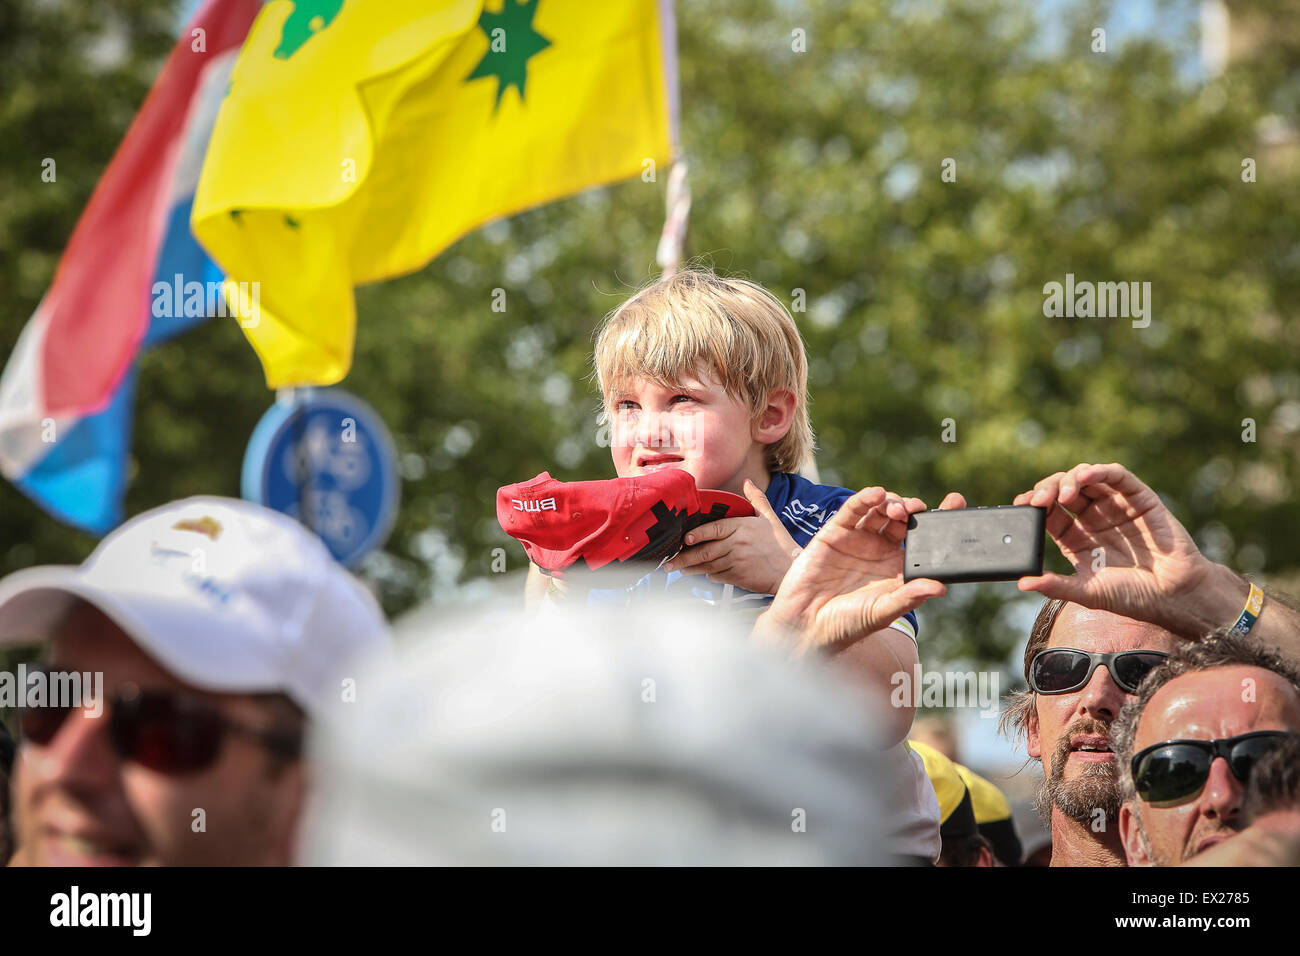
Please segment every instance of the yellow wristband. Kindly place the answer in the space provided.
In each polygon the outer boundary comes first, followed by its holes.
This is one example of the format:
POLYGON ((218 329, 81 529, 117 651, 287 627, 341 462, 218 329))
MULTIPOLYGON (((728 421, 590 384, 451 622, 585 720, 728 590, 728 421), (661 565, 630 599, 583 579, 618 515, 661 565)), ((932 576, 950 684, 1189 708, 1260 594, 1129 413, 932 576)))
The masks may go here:
POLYGON ((1230 630, 1242 636, 1246 636, 1254 626, 1261 612, 1264 599, 1264 593, 1255 582, 1250 582, 1250 591, 1244 608, 1238 619, 1230 630))

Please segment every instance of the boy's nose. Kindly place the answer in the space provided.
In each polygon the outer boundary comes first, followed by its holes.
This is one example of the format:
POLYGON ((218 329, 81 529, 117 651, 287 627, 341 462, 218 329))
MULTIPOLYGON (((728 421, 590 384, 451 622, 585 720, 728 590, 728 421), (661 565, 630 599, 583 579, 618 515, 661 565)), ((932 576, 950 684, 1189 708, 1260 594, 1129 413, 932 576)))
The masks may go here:
POLYGON ((672 446, 672 433, 666 418, 657 412, 648 412, 643 414, 640 420, 637 437, 639 446, 655 449, 672 446))

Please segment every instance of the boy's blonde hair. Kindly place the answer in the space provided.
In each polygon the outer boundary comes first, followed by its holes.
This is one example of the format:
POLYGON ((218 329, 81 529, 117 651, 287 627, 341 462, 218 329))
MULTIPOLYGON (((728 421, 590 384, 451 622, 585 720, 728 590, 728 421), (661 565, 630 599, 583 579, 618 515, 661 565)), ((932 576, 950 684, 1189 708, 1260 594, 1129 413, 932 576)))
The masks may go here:
POLYGON ((766 464, 772 472, 796 472, 813 453, 814 439, 807 408, 807 361, 804 343, 791 315, 781 302, 759 284, 744 279, 719 277, 707 269, 692 267, 646 285, 606 317, 598 330, 594 354, 595 372, 607 412, 617 389, 632 378, 645 377, 667 388, 679 387, 686 377, 711 370, 731 396, 747 405, 753 421, 764 409, 772 389, 788 388, 797 396, 794 416, 787 435, 766 447, 766 464))

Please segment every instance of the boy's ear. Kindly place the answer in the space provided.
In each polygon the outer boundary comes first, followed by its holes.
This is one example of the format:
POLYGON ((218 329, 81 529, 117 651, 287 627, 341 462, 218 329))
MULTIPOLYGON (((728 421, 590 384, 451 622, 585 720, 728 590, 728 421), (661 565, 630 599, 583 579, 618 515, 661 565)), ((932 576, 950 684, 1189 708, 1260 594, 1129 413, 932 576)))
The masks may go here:
POLYGON ((786 388, 772 389, 765 407, 756 419, 753 428, 753 436, 755 440, 765 445, 777 442, 787 434, 792 424, 797 402, 797 398, 793 390, 786 388))

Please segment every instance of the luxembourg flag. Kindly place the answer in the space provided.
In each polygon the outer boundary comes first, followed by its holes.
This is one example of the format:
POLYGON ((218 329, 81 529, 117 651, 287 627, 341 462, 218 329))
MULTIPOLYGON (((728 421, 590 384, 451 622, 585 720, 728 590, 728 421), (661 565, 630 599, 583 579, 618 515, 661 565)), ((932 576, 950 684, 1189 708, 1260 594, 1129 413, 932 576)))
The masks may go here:
POLYGON ((218 283, 224 278, 190 233, 191 205, 208 142, 234 60, 261 6, 260 0, 206 0, 186 28, 93 193, 69 241, 49 289, 23 331, 0 379, 0 472, 56 518, 100 535, 122 521, 137 359, 142 350, 175 335, 208 317, 208 309, 171 306, 202 300, 183 295, 187 283, 218 283))

